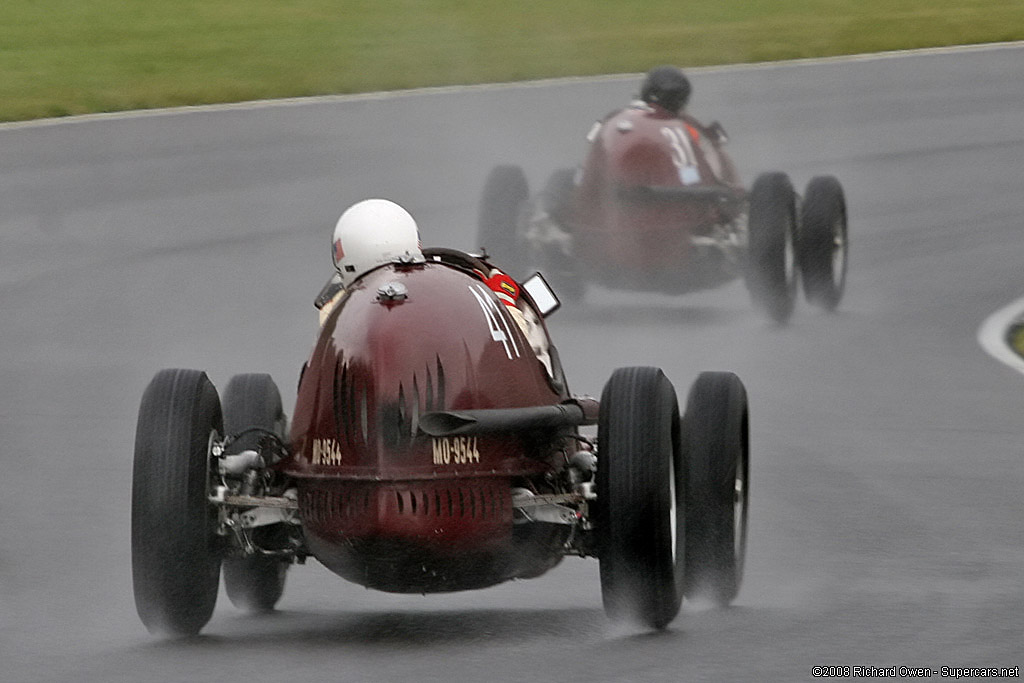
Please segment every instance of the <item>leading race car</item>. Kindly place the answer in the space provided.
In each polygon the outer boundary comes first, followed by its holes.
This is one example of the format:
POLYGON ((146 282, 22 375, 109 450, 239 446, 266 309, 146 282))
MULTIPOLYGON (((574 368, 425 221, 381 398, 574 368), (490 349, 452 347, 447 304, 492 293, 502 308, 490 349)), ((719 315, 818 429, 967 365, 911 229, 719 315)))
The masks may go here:
MULTIPOLYGON (((327 317, 302 373, 290 432, 278 389, 267 374, 233 376, 221 396, 203 371, 166 369, 155 375, 142 397, 136 434, 132 504, 133 583, 138 614, 151 632, 173 635, 196 634, 212 617, 221 573, 230 602, 248 611, 270 611, 281 597, 289 568, 311 556, 348 581, 384 591, 430 593, 478 589, 507 581, 541 576, 568 555, 597 557, 604 608, 611 617, 661 629, 675 618, 684 596, 728 605, 740 587, 745 555, 749 472, 748 409, 744 384, 730 372, 703 372, 693 384, 683 412, 670 381, 655 367, 625 367, 612 372, 599 401, 570 393, 553 345, 542 363, 508 306, 478 276, 490 270, 478 257, 450 250, 424 250, 425 261, 389 263, 371 270, 353 282, 327 317), (596 424, 596 438, 584 434, 596 424)), ((539 321, 559 303, 539 276, 524 283, 519 306, 539 321)))
POLYGON ((649 96, 609 116, 591 130, 589 151, 581 167, 555 171, 537 196, 531 198, 525 173, 515 165, 496 166, 486 179, 480 206, 477 245, 522 273, 540 267, 565 298, 581 299, 589 282, 614 288, 679 294, 711 288, 743 276, 754 302, 773 320, 782 324, 791 317, 801 276, 806 300, 832 312, 844 296, 847 267, 847 213, 843 188, 834 176, 818 176, 810 180, 803 197, 796 194, 786 173, 771 172, 760 175, 748 192, 722 148, 727 136, 719 124, 704 126, 676 106, 649 96))

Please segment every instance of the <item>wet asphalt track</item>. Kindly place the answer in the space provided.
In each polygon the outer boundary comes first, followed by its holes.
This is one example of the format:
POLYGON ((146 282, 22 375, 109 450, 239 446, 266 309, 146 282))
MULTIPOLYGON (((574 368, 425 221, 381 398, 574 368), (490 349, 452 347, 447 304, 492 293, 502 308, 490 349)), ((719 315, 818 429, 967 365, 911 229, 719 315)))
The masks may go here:
POLYGON ((313 562, 292 572, 279 612, 267 618, 244 617, 223 600, 202 637, 181 643, 150 638, 136 618, 131 595, 128 537, 131 457, 137 404, 146 382, 162 366, 204 367, 222 388, 234 372, 270 371, 291 403, 296 375, 315 333, 312 299, 329 270, 328 233, 338 213, 354 200, 375 195, 399 199, 419 218, 426 243, 472 248, 476 202, 485 172, 496 162, 522 163, 536 185, 554 168, 578 160, 589 123, 633 94, 637 79, 137 118, 0 131, 0 681, 40 681, 666 681, 811 680, 812 666, 1015 666, 1024 664, 1024 381, 979 350, 974 333, 987 314, 1022 293, 1023 280, 1024 47, 1010 49, 695 74, 694 112, 726 124, 747 182, 760 170, 786 169, 801 188, 813 174, 835 173, 847 187, 853 242, 848 296, 838 316, 800 307, 789 328, 773 328, 752 311, 742 285, 684 298, 592 292, 587 310, 559 312, 550 322, 575 391, 596 394, 616 365, 650 364, 664 367, 682 395, 700 369, 734 369, 747 384, 752 405, 752 521, 746 582, 734 607, 721 612, 687 608, 667 632, 650 634, 618 630, 603 621, 596 561, 570 560, 545 577, 473 593, 429 597, 385 595, 346 584, 313 562))

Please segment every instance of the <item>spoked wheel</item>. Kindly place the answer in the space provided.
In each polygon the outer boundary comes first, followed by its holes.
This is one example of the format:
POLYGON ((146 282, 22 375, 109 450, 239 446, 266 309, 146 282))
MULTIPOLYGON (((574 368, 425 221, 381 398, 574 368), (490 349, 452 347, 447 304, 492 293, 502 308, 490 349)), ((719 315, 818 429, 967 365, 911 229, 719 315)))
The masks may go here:
MULTIPOLYGON (((268 374, 240 374, 231 379, 224 392, 224 425, 226 434, 236 434, 252 426, 271 431, 283 439, 286 421, 278 388, 268 374)), ((240 609, 255 613, 271 611, 282 596, 289 562, 276 557, 255 555, 243 557, 226 557, 223 562, 223 575, 227 594, 233 605, 240 609)), ((258 433, 250 433, 243 436, 231 444, 225 453, 235 454, 247 449, 256 449, 258 433)), ((255 529, 258 542, 262 536, 270 536, 279 531, 279 524, 255 529)))
POLYGON ((484 248, 490 256, 498 262, 509 264, 509 268, 518 268, 522 259, 516 233, 521 214, 529 198, 528 184, 524 173, 520 167, 511 165, 499 165, 492 169, 486 179, 479 209, 477 246, 484 248))
POLYGON ((137 611, 144 624, 151 632, 169 635, 195 635, 210 620, 216 601, 221 558, 215 533, 215 513, 209 501, 211 443, 222 431, 221 410, 217 392, 205 373, 193 370, 171 369, 159 372, 144 392, 138 417, 134 456, 131 525, 133 584, 137 611))
POLYGON ((683 420, 683 439, 687 469, 686 484, 686 598, 709 601, 719 606, 727 606, 738 593, 743 573, 746 543, 749 485, 748 407, 745 388, 737 376, 727 372, 703 372, 691 387, 683 420))
POLYGON ((653 628, 665 628, 678 613, 683 595, 685 534, 684 529, 685 484, 684 465, 679 444, 679 411, 674 388, 659 368, 634 367, 617 369, 604 387, 600 407, 598 440, 600 449, 597 478, 600 574, 604 607, 607 615, 614 620, 626 620, 653 628))
POLYGON ((836 178, 831 176, 819 176, 812 179, 807 187, 801 213, 801 229, 799 255, 805 295, 808 302, 819 306, 826 311, 834 311, 842 299, 845 289, 848 255, 846 202, 842 186, 836 178))
POLYGON ((796 196, 789 179, 784 173, 775 172, 759 175, 749 194, 749 249, 747 269, 747 284, 754 302, 767 313, 772 320, 780 324, 786 323, 792 314, 795 302, 797 285, 797 258, 796 254, 797 232, 796 196))

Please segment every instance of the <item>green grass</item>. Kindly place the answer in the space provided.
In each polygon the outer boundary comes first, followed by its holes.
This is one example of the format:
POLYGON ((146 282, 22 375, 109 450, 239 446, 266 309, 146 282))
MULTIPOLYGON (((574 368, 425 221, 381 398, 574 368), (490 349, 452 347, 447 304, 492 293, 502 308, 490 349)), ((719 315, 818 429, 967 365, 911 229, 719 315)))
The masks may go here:
POLYGON ((1007 332, 1007 340, 1012 349, 1020 356, 1024 358, 1024 322, 1019 321, 1012 324, 1007 332))
POLYGON ((128 109, 561 76, 644 71, 657 62, 690 66, 798 58, 921 47, 1024 39, 1024 2, 1018 0, 250 0, 4 0, 0 8, 0 121, 128 109))

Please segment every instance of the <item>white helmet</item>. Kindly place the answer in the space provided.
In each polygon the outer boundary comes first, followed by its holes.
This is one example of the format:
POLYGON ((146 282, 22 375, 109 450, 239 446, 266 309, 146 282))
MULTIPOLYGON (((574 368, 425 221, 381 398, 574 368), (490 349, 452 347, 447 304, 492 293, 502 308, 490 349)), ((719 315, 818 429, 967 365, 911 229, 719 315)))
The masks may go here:
POLYGON ((390 262, 422 262, 424 258, 420 249, 418 227, 412 216, 398 204, 384 199, 367 199, 352 205, 341 215, 334 229, 332 254, 335 266, 340 275, 343 286, 347 287, 362 274, 382 264, 390 262))

